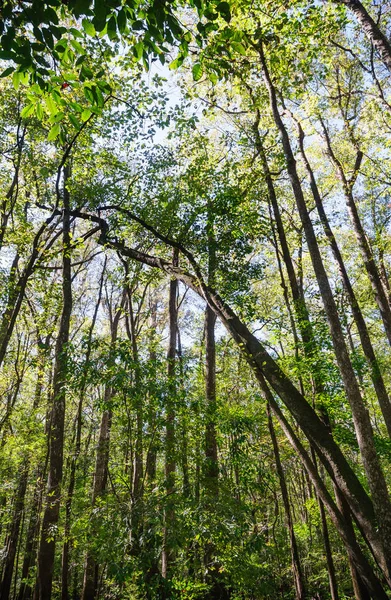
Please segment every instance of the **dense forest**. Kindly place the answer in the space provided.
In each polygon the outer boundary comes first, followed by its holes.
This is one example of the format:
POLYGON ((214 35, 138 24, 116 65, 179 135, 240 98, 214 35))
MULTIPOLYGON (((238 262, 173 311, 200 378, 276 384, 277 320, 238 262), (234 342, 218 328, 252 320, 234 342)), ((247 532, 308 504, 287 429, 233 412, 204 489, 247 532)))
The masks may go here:
POLYGON ((384 0, 2 0, 0 12, 0 600, 328 600, 387 600, 391 593, 391 1, 384 0))

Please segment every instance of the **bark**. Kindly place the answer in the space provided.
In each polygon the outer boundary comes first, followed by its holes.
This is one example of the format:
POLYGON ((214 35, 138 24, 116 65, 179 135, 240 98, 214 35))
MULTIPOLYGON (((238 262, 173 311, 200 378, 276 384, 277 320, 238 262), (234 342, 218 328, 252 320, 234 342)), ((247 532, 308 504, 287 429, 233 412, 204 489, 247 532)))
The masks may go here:
MULTIPOLYGON (((370 600, 370 595, 367 588, 361 578, 355 562, 349 557, 349 566, 355 599, 358 600, 370 600)), ((335 491, 336 504, 342 515, 349 531, 349 535, 355 537, 355 534, 350 511, 345 499, 337 487, 335 491)))
POLYGON ((303 574, 293 524, 288 491, 285 479, 285 476, 281 461, 277 439, 274 428, 269 402, 267 400, 267 411, 269 431, 272 443, 276 468, 279 481, 289 535, 291 552, 292 568, 294 582, 297 600, 303 600, 305 597, 305 588, 303 574))
POLYGON ((385 66, 391 71, 391 45, 389 40, 379 27, 359 0, 333 0, 333 2, 345 5, 353 12, 367 37, 379 53, 380 56, 385 66))
POLYGON ((323 263, 313 227, 309 215, 288 134, 279 112, 276 93, 267 66, 262 46, 259 46, 259 53, 263 71, 264 80, 268 91, 274 120, 280 133, 290 181, 304 230, 314 270, 325 309, 335 353, 345 390, 351 409, 357 439, 372 498, 384 550, 384 558, 387 565, 387 576, 391 582, 391 506, 386 483, 374 442, 373 432, 369 414, 362 399, 360 391, 350 359, 337 309, 323 263))
MULTIPOLYGON (((183 480, 183 494, 185 498, 190 498, 191 492, 189 475, 188 452, 188 435, 186 419, 186 411, 183 412, 185 413, 181 415, 182 419, 181 432, 182 441, 181 446, 181 457, 183 480)), ((177 349, 180 385, 184 408, 186 408, 186 405, 184 401, 185 395, 185 378, 181 339, 179 326, 178 325, 177 334, 177 349)))
POLYGON ((64 167, 64 190, 63 197, 64 201, 63 222, 63 271, 62 292, 63 302, 59 333, 57 339, 55 353, 55 365, 53 379, 53 403, 49 436, 49 468, 47 492, 38 557, 38 568, 36 594, 38 600, 50 600, 51 598, 57 528, 59 518, 63 469, 64 424, 65 414, 67 364, 70 323, 72 308, 72 293, 70 243, 70 231, 69 194, 66 185, 69 175, 69 168, 64 167))
POLYGON ((334 563, 332 554, 328 528, 324 505, 320 498, 318 502, 320 512, 322 531, 323 541, 325 549, 326 558, 328 574, 329 578, 329 584, 331 595, 332 600, 339 600, 339 596, 337 583, 334 563))

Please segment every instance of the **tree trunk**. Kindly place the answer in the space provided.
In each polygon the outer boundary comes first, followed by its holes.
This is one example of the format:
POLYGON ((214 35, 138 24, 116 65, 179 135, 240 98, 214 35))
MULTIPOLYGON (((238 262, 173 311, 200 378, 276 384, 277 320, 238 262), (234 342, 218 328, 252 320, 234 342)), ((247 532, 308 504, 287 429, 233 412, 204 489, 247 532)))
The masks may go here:
POLYGON ((293 576, 297 600, 303 600, 305 597, 305 587, 296 538, 294 531, 293 522, 289 500, 289 496, 284 473, 281 461, 279 449, 272 418, 270 410, 270 405, 268 400, 266 404, 267 409, 268 423, 269 430, 272 443, 276 468, 279 480, 288 529, 290 544, 293 576))
MULTIPOLYGON (((96 453, 96 457, 94 478, 92 496, 92 508, 95 506, 97 499, 103 495, 106 489, 108 474, 108 470, 112 416, 112 412, 111 408, 106 408, 103 413, 101 419, 98 443, 96 453)), ((88 548, 85 560, 83 581, 82 600, 95 600, 98 581, 98 565, 96 562, 92 551, 88 548)), ((110 352, 115 348, 118 332, 119 321, 122 315, 125 298, 125 291, 124 291, 119 309, 117 310, 111 325, 111 335, 110 352)), ((106 384, 104 395, 104 405, 109 407, 113 392, 113 388, 108 384, 106 384)))
MULTIPOLYGON (((388 341, 391 346, 391 309, 388 295, 385 290, 367 237, 361 222, 352 192, 353 181, 349 181, 346 177, 341 163, 335 154, 332 148, 329 134, 325 125, 321 119, 321 122, 330 158, 336 168, 343 187, 346 202, 356 236, 361 252, 366 270, 375 295, 375 299, 379 309, 388 341)), ((358 150, 355 171, 358 172, 358 166, 362 158, 362 153, 358 150)))
POLYGON ((359 0, 333 0, 335 3, 344 4, 354 13, 358 21, 362 27, 366 36, 377 50, 383 62, 388 69, 391 70, 391 45, 385 34, 380 29, 376 23, 359 0))
POLYGON ((13 514, 11 526, 6 545, 2 579, 0 587, 0 598, 3 600, 8 600, 10 595, 14 565, 18 543, 21 523, 24 506, 25 496, 28 480, 28 464, 25 464, 22 469, 16 494, 13 514))
MULTIPOLYGON (((172 564, 174 555, 172 549, 170 540, 173 531, 174 515, 174 508, 172 498, 174 492, 176 464, 175 453, 175 412, 176 390, 175 375, 176 377, 176 351, 177 321, 178 316, 177 305, 177 297, 178 283, 176 279, 171 279, 169 293, 169 342, 167 356, 167 365, 168 391, 166 405, 166 422, 165 455, 166 501, 166 506, 164 514, 163 542, 162 555, 162 574, 163 578, 167 578, 172 564)), ((174 248, 173 255, 173 265, 175 268, 178 264, 178 251, 174 248)))
POLYGON ((68 489, 66 498, 65 507, 64 541, 62 553, 62 577, 61 600, 69 600, 69 564, 70 542, 71 520, 71 514, 74 490, 75 486, 77 465, 81 447, 82 412, 85 395, 87 373, 91 352, 91 347, 92 337, 102 296, 102 291, 107 261, 106 257, 104 264, 100 281, 97 301, 95 307, 91 324, 88 335, 87 349, 84 364, 84 371, 81 386, 76 421, 76 430, 74 452, 71 462, 68 489))
POLYGON ((156 412, 154 388, 156 384, 156 367, 157 363, 156 342, 157 314, 157 302, 152 298, 150 305, 151 314, 150 319, 150 337, 149 342, 150 346, 149 353, 150 368, 151 372, 150 385, 150 391, 148 401, 148 413, 147 418, 148 422, 149 444, 146 460, 146 471, 148 484, 154 482, 156 475, 157 453, 156 430, 156 412))
POLYGON ((136 327, 132 301, 132 294, 128 285, 127 290, 127 295, 129 315, 129 326, 127 329, 130 336, 135 377, 136 415, 136 436, 133 466, 132 496, 131 519, 131 544, 132 552, 137 554, 140 548, 139 541, 142 534, 142 514, 143 492, 143 426, 144 422, 143 409, 143 398, 140 374, 140 368, 136 335, 136 327))
POLYGON ((68 348, 70 321, 72 309, 72 286, 71 275, 69 193, 66 186, 70 174, 69 167, 64 167, 64 191, 63 196, 64 202, 63 225, 63 281, 62 286, 63 304, 59 332, 56 344, 53 383, 53 404, 49 437, 49 469, 46 502, 43 518, 41 537, 38 555, 38 569, 36 593, 38 600, 51 600, 53 574, 55 553, 55 544, 60 510, 63 463, 64 428, 68 348))
POLYGON ((309 475, 317 493, 328 510, 333 523, 343 539, 346 549, 353 562, 357 565, 360 575, 375 598, 385 600, 387 595, 358 544, 354 536, 346 525, 345 521, 320 477, 315 466, 299 440, 288 423, 270 391, 262 376, 258 378, 260 382, 262 390, 288 440, 300 457, 309 475))
POLYGON ((370 368, 370 374, 388 432, 391 438, 391 404, 373 347, 365 321, 358 303, 340 252, 337 242, 330 226, 313 172, 305 153, 304 148, 304 133, 300 123, 297 123, 299 132, 299 141, 301 152, 307 171, 309 175, 311 188, 316 205, 318 213, 335 259, 338 265, 343 285, 346 292, 366 359, 370 368))
POLYGON ((296 162, 292 151, 287 131, 279 113, 276 93, 266 63, 261 45, 259 51, 265 83, 269 93, 271 108, 276 125, 280 133, 290 181, 304 230, 311 258, 329 325, 335 354, 344 385, 345 392, 351 407, 354 425, 362 459, 372 497, 386 558, 388 578, 391 582, 391 506, 386 483, 379 459, 375 447, 372 427, 369 415, 361 396, 359 387, 351 364, 337 310, 307 208, 296 166, 296 162))
MULTIPOLYGON (((211 307, 207 303, 205 311, 205 385, 206 407, 205 452, 205 466, 204 470, 205 486, 205 491, 207 498, 207 503, 214 506, 218 495, 218 455, 216 433, 216 356, 215 333, 216 316, 211 307)), ((209 199, 208 204, 207 227, 208 249, 208 285, 213 288, 215 283, 216 267, 216 244, 211 203, 209 199)))

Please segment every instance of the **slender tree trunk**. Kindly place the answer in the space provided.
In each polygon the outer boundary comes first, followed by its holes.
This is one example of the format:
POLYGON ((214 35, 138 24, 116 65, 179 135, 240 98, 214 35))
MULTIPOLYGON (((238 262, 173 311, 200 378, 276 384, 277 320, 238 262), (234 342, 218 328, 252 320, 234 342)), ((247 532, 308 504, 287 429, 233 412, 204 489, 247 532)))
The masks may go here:
POLYGON ((128 306, 129 314, 129 324, 128 333, 130 336, 135 377, 136 401, 136 435, 133 468, 132 495, 132 506, 131 511, 132 513, 131 540, 132 553, 138 553, 140 547, 139 542, 142 532, 142 515, 143 493, 143 428, 144 420, 142 387, 141 383, 139 358, 136 334, 136 324, 133 309, 131 289, 127 287, 128 306))
POLYGON ((59 332, 56 345, 54 374, 53 379, 53 404, 49 437, 49 470, 47 492, 38 557, 38 569, 36 593, 37 600, 51 600, 56 538, 60 509, 63 465, 64 424, 65 414, 66 386, 69 332, 72 307, 72 287, 71 274, 69 193, 66 186, 69 176, 69 168, 64 167, 64 180, 63 247, 63 281, 62 285, 63 303, 59 332))
MULTIPOLYGON (((162 574, 163 578, 167 578, 172 564, 174 555, 170 541, 173 529, 174 517, 174 509, 172 497, 174 492, 176 464, 175 451, 175 412, 176 390, 175 375, 176 377, 176 344, 178 311, 177 310, 177 297, 178 283, 176 279, 171 279, 170 283, 169 298, 169 342, 167 356, 168 393, 166 404, 166 423, 165 454, 166 500, 166 505, 164 517, 162 561, 162 574)), ((174 249, 173 254, 173 266, 178 266, 178 251, 174 249)))
MULTIPOLYGON (((205 385, 206 407, 205 452, 205 466, 204 470, 205 486, 205 490, 208 504, 211 502, 214 507, 218 493, 218 454, 216 432, 216 353, 215 334, 216 316, 211 307, 207 303, 205 311, 205 385)), ((208 248, 208 285, 213 288, 215 283, 216 267, 216 244, 212 212, 212 208, 209 200, 208 207, 208 219, 207 226, 208 248)))
POLYGON ((24 464, 19 480, 19 484, 17 489, 11 527, 6 544, 5 555, 5 559, 3 567, 3 574, 0 589, 0 598, 3 600, 8 600, 10 595, 14 565, 18 544, 21 522, 24 509, 24 504, 26 491, 28 480, 28 464, 24 464))
POLYGON ((292 567, 293 576, 297 600, 303 600, 305 597, 305 588, 303 574, 300 561, 296 538, 294 531, 288 491, 285 479, 285 475, 282 466, 278 444, 271 415, 269 402, 266 403, 267 409, 268 425, 273 448, 275 462, 278 475, 288 530, 290 542, 292 567))
POLYGON ((84 400, 85 396, 87 372, 89 367, 89 362, 91 354, 91 347, 92 337, 101 301, 105 270, 106 270, 107 259, 105 259, 99 286, 98 297, 95 307, 91 324, 88 335, 87 347, 84 365, 84 370, 79 399, 76 421, 76 433, 75 438, 74 453, 71 460, 69 480, 65 506, 64 542, 62 552, 62 577, 61 600, 69 600, 69 564, 70 544, 71 516, 72 506, 76 477, 77 464, 81 448, 82 414, 84 400))
POLYGON ((191 492, 189 474, 188 451, 188 440, 186 405, 184 401, 185 393, 185 381, 184 364, 180 331, 179 327, 178 325, 177 334, 177 349, 179 373, 179 377, 181 392, 181 396, 183 400, 181 420, 181 434, 182 438, 181 449, 181 461, 183 480, 183 494, 185 498, 190 498, 191 492))
MULTIPOLYGON (((366 587, 361 578, 355 562, 348 556, 349 567, 350 571, 354 594, 356 600, 370 600, 371 597, 366 587)), ((336 486, 335 491, 336 504, 345 521, 350 537, 356 537, 349 508, 345 499, 336 486)))
POLYGON ((147 418, 148 422, 149 444, 146 460, 146 467, 147 481, 150 483, 154 482, 156 475, 157 451, 157 443, 156 439, 157 435, 156 428, 156 413, 154 388, 156 384, 156 367, 157 363, 156 342, 157 316, 157 301, 152 298, 151 303, 150 330, 150 343, 149 355, 151 374, 151 379, 150 388, 152 388, 149 394, 148 405, 148 413, 147 418))
MULTIPOLYGON (((94 478, 91 504, 93 508, 96 504, 97 500, 105 493, 107 484, 112 416, 112 408, 106 408, 102 414, 100 426, 98 443, 96 453, 96 457, 94 478)), ((96 596, 98 580, 98 570, 99 566, 96 562, 92 551, 88 548, 85 560, 83 581, 82 600, 95 600, 96 596)), ((125 298, 125 291, 124 291, 119 309, 117 311, 111 324, 111 336, 110 351, 114 350, 117 339, 119 320, 121 319, 125 298)), ((108 384, 106 384, 104 395, 104 405, 109 407, 113 392, 113 388, 108 384)))
POLYGON ((359 0, 333 0, 333 2, 346 5, 355 15, 358 21, 362 27, 365 34, 370 41, 379 53, 380 57, 387 68, 391 71, 391 46, 390 42, 384 33, 380 29, 379 27, 359 0))

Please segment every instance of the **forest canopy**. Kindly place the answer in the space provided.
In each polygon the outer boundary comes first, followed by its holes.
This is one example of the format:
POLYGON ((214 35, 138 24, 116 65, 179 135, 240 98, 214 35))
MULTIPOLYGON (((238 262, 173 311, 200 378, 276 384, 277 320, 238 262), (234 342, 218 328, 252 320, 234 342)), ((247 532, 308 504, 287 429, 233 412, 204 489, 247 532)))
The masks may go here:
POLYGON ((0 3, 0 589, 0 600, 344 600, 385 600, 391 597, 391 230, 391 2, 387 0, 188 0, 5 0, 0 3))

